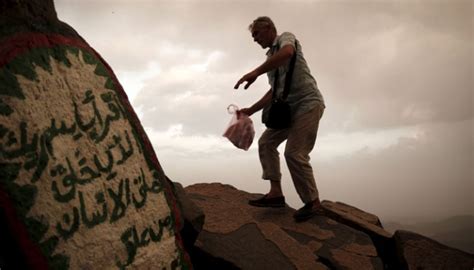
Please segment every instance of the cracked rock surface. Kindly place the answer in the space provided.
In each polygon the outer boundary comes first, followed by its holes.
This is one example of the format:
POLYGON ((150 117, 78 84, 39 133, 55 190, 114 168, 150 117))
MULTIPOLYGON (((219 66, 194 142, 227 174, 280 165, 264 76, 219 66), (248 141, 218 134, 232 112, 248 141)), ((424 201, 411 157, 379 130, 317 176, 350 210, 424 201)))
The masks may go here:
POLYGON ((371 239, 368 235, 336 221, 325 216, 317 216, 304 223, 296 223, 293 219, 292 215, 295 210, 289 207, 272 209, 253 207, 247 204, 247 200, 256 198, 261 195, 247 193, 228 185, 215 183, 211 184, 196 184, 185 188, 190 199, 204 211, 206 217, 203 228, 196 242, 196 248, 207 254, 211 254, 215 258, 228 263, 237 269, 383 269, 383 262, 379 257, 371 239))

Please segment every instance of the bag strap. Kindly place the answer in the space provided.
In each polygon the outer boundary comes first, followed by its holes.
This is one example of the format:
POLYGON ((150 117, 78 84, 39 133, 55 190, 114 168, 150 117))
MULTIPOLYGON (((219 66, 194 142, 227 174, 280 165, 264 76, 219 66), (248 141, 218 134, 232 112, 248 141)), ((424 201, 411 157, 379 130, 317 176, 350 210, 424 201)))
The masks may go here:
MULTIPOLYGON (((287 72, 285 77, 285 81, 284 90, 281 99, 285 101, 289 93, 293 75, 294 68, 296 60, 297 50, 297 42, 295 39, 295 51, 290 62, 289 68, 287 72)), ((275 100, 276 98, 276 91, 278 84, 279 75, 278 68, 275 69, 275 74, 273 88, 272 99, 275 100)), ((277 46, 277 51, 280 49, 278 44, 277 46)))

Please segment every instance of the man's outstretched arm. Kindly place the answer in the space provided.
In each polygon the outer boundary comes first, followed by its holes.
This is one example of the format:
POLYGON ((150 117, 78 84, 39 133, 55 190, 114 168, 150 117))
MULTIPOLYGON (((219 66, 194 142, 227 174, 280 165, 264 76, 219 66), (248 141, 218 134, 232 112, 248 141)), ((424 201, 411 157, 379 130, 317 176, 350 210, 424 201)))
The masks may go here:
POLYGON ((252 71, 246 74, 238 81, 234 87, 234 89, 238 89, 238 87, 244 82, 248 82, 244 87, 245 90, 261 75, 282 65, 287 63, 291 58, 295 52, 294 46, 288 44, 284 46, 273 55, 267 59, 264 63, 252 71))

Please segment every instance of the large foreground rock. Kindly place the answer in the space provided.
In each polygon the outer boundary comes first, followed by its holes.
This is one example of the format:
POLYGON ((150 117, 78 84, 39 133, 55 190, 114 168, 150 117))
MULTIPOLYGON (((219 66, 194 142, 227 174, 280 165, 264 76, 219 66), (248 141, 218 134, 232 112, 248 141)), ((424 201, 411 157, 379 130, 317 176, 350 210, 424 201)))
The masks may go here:
POLYGON ((196 269, 355 269, 389 269, 393 270, 420 269, 426 270, 451 269, 474 269, 474 255, 442 245, 426 237, 411 232, 397 231, 394 236, 383 229, 377 216, 343 203, 327 201, 323 201, 324 215, 311 218, 308 222, 296 223, 291 216, 295 210, 289 207, 276 209, 252 207, 247 204, 248 200, 262 196, 238 190, 232 186, 215 183, 209 184, 195 184, 185 188, 188 197, 205 212, 205 222, 191 255, 196 269))
POLYGON ((112 269, 117 268, 170 269, 191 267, 178 232, 182 222, 177 203, 148 139, 120 84, 109 66, 70 26, 58 21, 52 0, 0 0, 0 269, 112 269))
MULTIPOLYGON (((213 256, 214 267, 226 267, 226 269, 355 269, 383 269, 383 262, 378 256, 377 251, 368 235, 328 218, 323 216, 315 217, 305 223, 294 223, 292 216, 294 209, 289 207, 278 209, 272 209, 251 207, 246 203, 250 199, 254 199, 260 195, 251 194, 238 190, 231 186, 214 183, 215 184, 196 184, 185 188, 189 198, 202 208, 206 216, 204 227, 196 242, 197 252, 201 255, 213 256)), ((196 267, 201 266, 202 262, 196 261, 196 267)))

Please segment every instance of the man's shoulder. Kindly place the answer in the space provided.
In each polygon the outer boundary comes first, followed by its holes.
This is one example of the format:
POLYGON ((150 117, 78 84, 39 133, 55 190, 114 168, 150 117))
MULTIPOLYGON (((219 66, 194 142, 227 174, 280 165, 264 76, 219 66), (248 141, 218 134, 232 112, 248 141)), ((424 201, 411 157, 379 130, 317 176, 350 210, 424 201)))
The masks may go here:
POLYGON ((289 44, 293 45, 295 43, 296 39, 295 35, 293 33, 289 32, 284 32, 280 34, 278 38, 278 42, 281 48, 282 47, 285 45, 289 44))
POLYGON ((287 37, 286 38, 290 37, 295 38, 295 36, 292 32, 284 31, 286 32, 282 32, 279 36, 281 37, 279 38, 283 38, 287 37))

